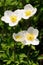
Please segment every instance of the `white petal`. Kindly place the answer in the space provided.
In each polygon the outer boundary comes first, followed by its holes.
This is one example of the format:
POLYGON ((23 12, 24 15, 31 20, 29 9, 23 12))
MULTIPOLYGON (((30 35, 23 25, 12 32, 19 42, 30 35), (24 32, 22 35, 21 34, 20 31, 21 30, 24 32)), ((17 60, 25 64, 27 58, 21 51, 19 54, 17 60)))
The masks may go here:
POLYGON ((8 16, 4 16, 0 19, 6 23, 9 23, 10 21, 9 17, 8 16))
POLYGON ((22 10, 18 9, 14 11, 14 14, 19 17, 20 20, 22 17, 22 10))
POLYGON ((35 8, 32 10, 32 15, 31 13, 30 18, 32 16, 37 12, 37 8, 35 8))
POLYGON ((13 38, 15 41, 19 41, 20 42, 24 40, 24 36, 22 32, 20 32, 16 34, 14 32, 13 34, 13 38), (19 40, 15 38, 17 37, 15 36, 21 36, 21 38, 19 40))
POLYGON ((14 14, 19 15, 21 14, 21 10, 19 9, 18 9, 14 11, 14 14))
POLYGON ((13 38, 16 42, 16 37, 15 39, 16 33, 13 33, 13 38))
POLYGON ((24 6, 24 9, 28 10, 26 9, 33 10, 33 6, 30 4, 28 4, 24 6))
POLYGON ((37 38, 39 32, 38 29, 34 29, 33 33, 33 35, 34 33, 37 38))
POLYGON ((22 44, 26 45, 30 45, 30 42, 28 42, 25 40, 21 42, 23 43, 22 44))
POLYGON ((10 16, 10 14, 11 16, 13 12, 9 10, 8 10, 4 12, 4 15, 10 16))
POLYGON ((29 27, 27 31, 29 32, 27 33, 33 33, 34 29, 33 27, 29 27))
POLYGON ((39 41, 40 40, 36 39, 32 42, 30 43, 33 45, 39 45, 39 41))
POLYGON ((24 41, 26 32, 25 30, 23 31, 17 32, 19 33, 17 34, 22 36, 22 41, 24 41))
POLYGON ((21 17, 24 19, 29 19, 29 17, 24 15, 21 17))
POLYGON ((10 26, 15 26, 19 23, 18 22, 14 23, 10 22, 9 25, 10 26))
POLYGON ((17 34, 20 34, 25 35, 26 31, 24 30, 25 31, 21 31, 17 34))

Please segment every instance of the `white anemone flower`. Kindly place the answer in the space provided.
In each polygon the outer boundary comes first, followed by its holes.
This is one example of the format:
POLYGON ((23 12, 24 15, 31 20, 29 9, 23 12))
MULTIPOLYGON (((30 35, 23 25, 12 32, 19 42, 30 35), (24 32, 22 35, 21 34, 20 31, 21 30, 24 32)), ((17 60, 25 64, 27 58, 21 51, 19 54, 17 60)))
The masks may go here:
POLYGON ((8 11, 8 10, 4 12, 4 16, 2 16, 1 20, 5 22, 5 23, 9 23, 9 26, 16 26, 21 19, 20 10, 19 9, 13 12, 11 11, 8 11))
POLYGON ((13 34, 13 39, 18 42, 20 42, 24 41, 24 35, 26 31, 20 31, 22 32, 14 33, 13 34))
POLYGON ((37 38, 39 32, 38 29, 34 29, 33 27, 29 27, 29 28, 26 33, 25 36, 25 40, 22 42, 26 45, 30 44, 34 45, 38 45, 39 44, 39 40, 37 38))
POLYGON ((22 11, 22 18, 27 19, 28 19, 36 13, 37 9, 38 8, 34 8, 31 4, 26 4, 28 5, 25 5, 23 10, 22 11))

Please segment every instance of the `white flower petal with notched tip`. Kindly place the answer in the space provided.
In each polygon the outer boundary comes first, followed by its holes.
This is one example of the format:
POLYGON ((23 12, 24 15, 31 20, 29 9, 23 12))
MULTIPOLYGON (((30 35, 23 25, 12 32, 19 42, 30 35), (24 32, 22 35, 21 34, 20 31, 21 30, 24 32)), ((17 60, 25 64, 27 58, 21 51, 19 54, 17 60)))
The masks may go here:
POLYGON ((40 40, 36 39, 30 43, 33 45, 39 45, 39 41, 40 40))
POLYGON ((16 9, 18 10, 14 11, 15 14, 19 16, 19 19, 22 18, 22 11, 24 10, 20 9, 16 9))
POLYGON ((24 35, 26 31, 22 31, 18 33, 16 34, 17 33, 13 33, 13 39, 18 42, 22 42, 24 39, 24 35))
POLYGON ((30 33, 32 33, 34 29, 33 27, 29 27, 27 31, 30 33))
POLYGON ((30 4, 28 4, 24 6, 24 10, 25 9, 33 10, 34 9, 32 5, 30 4))
POLYGON ((11 11, 5 11, 4 14, 4 16, 0 19, 6 23, 9 23, 9 26, 13 26, 17 25, 21 18, 20 11, 21 10, 17 10, 13 12, 11 11))
POLYGON ((4 16, 0 19, 6 23, 9 23, 10 20, 8 16, 4 16))
POLYGON ((9 10, 8 10, 4 12, 5 17, 6 15, 10 16, 13 12, 9 10))
POLYGON ((31 4, 28 4, 24 6, 24 10, 22 12, 23 16, 22 14, 22 18, 27 19, 28 19, 36 13, 37 9, 32 6, 31 4))

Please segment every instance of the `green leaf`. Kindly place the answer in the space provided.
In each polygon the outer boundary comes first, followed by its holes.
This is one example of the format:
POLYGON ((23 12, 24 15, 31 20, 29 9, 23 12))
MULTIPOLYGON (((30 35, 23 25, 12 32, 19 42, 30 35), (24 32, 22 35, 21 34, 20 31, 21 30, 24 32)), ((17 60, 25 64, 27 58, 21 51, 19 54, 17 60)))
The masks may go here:
POLYGON ((33 50, 37 50, 34 48, 36 47, 32 45, 31 47, 33 50))
POLYGON ((30 0, 26 0, 26 3, 29 3, 30 0))
POLYGON ((43 59, 43 55, 41 56, 39 56, 38 59, 39 60, 43 59))
POLYGON ((7 63, 7 65, 11 63, 11 60, 8 60, 7 63))
POLYGON ((25 55, 25 54, 20 54, 20 58, 28 57, 25 55))

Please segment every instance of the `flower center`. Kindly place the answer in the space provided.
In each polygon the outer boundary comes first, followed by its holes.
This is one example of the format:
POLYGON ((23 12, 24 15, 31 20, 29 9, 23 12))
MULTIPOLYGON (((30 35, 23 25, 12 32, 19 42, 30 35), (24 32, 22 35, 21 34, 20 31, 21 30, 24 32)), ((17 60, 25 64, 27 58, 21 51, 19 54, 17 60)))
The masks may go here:
POLYGON ((23 37, 22 36, 18 36, 20 35, 16 36, 16 39, 19 40, 23 37))
POLYGON ((30 16, 32 12, 30 10, 26 10, 25 13, 26 16, 30 16))
POLYGON ((10 15, 10 19, 12 22, 16 22, 17 20, 17 16, 13 15, 11 17, 10 15))
POLYGON ((32 41, 34 40, 35 36, 34 34, 28 33, 26 36, 27 40, 32 41))

